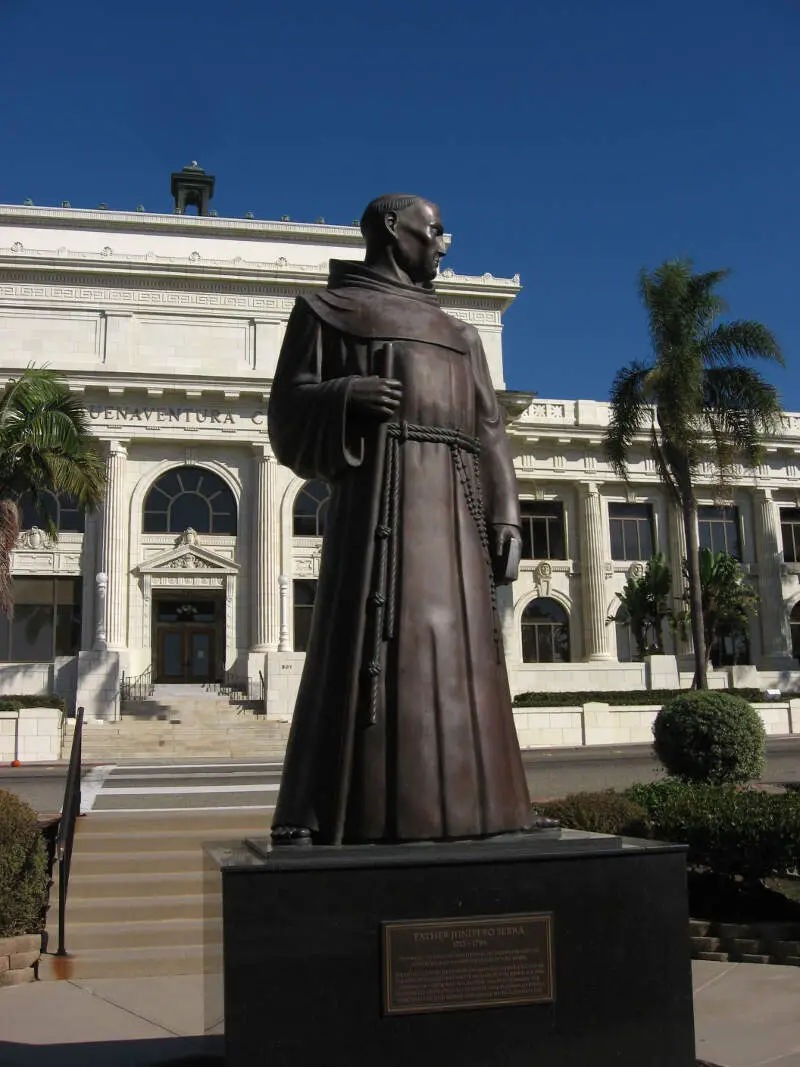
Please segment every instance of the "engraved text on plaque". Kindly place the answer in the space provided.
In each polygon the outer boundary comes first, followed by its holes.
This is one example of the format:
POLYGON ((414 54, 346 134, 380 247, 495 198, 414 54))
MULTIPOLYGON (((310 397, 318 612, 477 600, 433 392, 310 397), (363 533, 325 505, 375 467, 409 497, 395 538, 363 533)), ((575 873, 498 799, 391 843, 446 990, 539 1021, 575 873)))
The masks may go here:
POLYGON ((553 1001, 552 914, 537 913, 420 921, 387 922, 383 924, 383 1000, 385 1014, 432 1012, 472 1008, 530 1004, 553 1001))

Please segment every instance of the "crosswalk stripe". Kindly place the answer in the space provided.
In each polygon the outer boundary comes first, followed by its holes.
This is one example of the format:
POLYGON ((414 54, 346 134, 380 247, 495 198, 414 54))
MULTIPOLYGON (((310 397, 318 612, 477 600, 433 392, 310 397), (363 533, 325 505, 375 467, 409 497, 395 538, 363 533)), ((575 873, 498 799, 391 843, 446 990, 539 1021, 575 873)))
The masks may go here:
POLYGON ((261 792, 278 792, 279 784, 252 783, 254 784, 194 786, 177 786, 173 787, 157 786, 106 787, 102 789, 102 796, 140 795, 165 795, 190 794, 261 792))
POLYGON ((136 774, 120 772, 113 773, 109 780, 115 782, 125 780, 147 780, 151 781, 195 778, 204 779, 219 777, 234 779, 246 777, 263 777, 263 771, 259 770, 253 771, 244 771, 228 772, 221 770, 217 775, 210 771, 197 772, 153 774, 136 774))
POLYGON ((183 809, 173 807, 123 808, 110 807, 106 808, 96 808, 92 809, 92 815, 107 815, 124 813, 128 814, 145 815, 152 813, 180 813, 185 811, 196 812, 219 812, 226 811, 230 812, 255 811, 270 812, 275 810, 275 805, 241 805, 221 806, 200 806, 183 809))

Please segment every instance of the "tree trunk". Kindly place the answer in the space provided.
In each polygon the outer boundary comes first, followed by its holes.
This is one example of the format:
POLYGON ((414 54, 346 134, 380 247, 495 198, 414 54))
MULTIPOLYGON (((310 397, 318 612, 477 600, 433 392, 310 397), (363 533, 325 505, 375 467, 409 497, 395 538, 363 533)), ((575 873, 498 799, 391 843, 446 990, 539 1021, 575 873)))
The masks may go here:
POLYGON ((6 615, 9 619, 13 614, 13 597, 11 575, 11 555, 19 535, 19 528, 20 520, 18 507, 12 499, 0 499, 0 613, 6 615))
POLYGON ((699 544, 694 495, 690 492, 682 494, 682 507, 687 550, 687 563, 690 599, 691 630, 694 648, 695 668, 694 689, 708 689, 706 643, 703 623, 702 600, 699 566, 699 544))

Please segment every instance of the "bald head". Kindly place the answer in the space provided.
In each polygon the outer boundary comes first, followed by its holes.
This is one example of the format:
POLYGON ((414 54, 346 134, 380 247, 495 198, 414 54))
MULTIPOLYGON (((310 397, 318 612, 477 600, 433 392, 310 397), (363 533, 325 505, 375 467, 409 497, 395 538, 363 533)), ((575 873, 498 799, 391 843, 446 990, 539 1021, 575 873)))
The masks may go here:
POLYGON ((414 284, 429 284, 437 274, 440 260, 446 253, 442 224, 438 207, 420 196, 409 194, 387 194, 372 201, 364 211, 361 221, 361 231, 366 243, 366 263, 387 273, 398 274, 402 280, 407 280, 414 284))

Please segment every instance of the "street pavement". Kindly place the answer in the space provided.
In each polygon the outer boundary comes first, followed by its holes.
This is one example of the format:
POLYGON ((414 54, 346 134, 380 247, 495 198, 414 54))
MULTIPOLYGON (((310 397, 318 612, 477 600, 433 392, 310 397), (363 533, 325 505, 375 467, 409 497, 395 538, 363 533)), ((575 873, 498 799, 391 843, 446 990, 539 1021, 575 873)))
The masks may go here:
MULTIPOLYGON (((257 761, 199 759, 179 761, 137 761, 83 767, 82 789, 84 811, 242 807, 267 808, 274 806, 282 765, 257 761)), ((637 782, 654 780, 663 774, 650 745, 637 745, 525 750, 523 757, 531 795, 535 801, 562 796, 572 792, 611 788, 622 789, 637 782)), ((0 767, 0 789, 8 789, 25 798, 41 815, 57 814, 61 809, 67 764, 0 767)), ((774 784, 800 783, 800 737, 769 738, 767 745, 767 762, 762 781, 774 784)))
MULTIPOLYGON (((203 1016, 203 975, 123 979, 92 979, 37 983, 0 990, 0 1063, 5 1067, 223 1067, 223 1047, 219 1024, 208 1029, 203 1016)), ((696 961, 692 962, 696 1051, 702 1061, 726 1067, 800 1067, 800 967, 696 961)), ((358 1062, 357 1035, 354 1037, 353 1063, 358 1062)), ((642 1065, 648 1064, 645 1034, 642 1065)))

